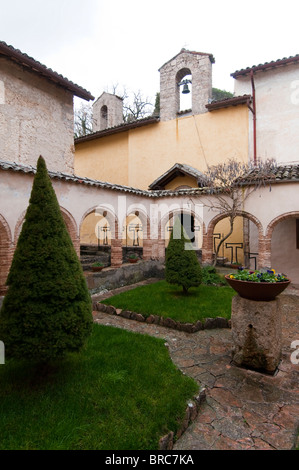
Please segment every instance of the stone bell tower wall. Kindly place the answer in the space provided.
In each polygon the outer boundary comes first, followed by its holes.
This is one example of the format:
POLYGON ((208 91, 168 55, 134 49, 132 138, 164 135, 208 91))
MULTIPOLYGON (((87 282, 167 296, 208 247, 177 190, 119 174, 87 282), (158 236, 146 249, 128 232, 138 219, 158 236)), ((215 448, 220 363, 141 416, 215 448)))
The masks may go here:
POLYGON ((119 125, 123 123, 123 100, 119 96, 105 92, 93 103, 93 132, 99 131, 119 125))
POLYGON ((205 105, 208 103, 212 95, 212 64, 215 60, 211 54, 193 52, 182 49, 180 53, 162 66, 159 70, 160 74, 160 117, 161 121, 171 120, 176 118, 179 111, 180 95, 180 88, 177 84, 187 75, 192 75, 192 114, 199 114, 207 112, 205 105))

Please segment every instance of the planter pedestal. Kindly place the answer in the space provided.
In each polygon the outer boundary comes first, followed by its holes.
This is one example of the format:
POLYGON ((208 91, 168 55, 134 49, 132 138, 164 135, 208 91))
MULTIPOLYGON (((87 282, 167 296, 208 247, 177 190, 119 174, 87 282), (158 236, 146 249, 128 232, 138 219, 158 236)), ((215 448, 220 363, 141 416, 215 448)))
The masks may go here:
POLYGON ((237 295, 232 299, 232 312, 231 321, 233 344, 232 354, 234 363, 239 366, 274 375, 281 358, 282 344, 281 319, 280 303, 279 299, 268 301, 257 301, 245 299, 237 295))

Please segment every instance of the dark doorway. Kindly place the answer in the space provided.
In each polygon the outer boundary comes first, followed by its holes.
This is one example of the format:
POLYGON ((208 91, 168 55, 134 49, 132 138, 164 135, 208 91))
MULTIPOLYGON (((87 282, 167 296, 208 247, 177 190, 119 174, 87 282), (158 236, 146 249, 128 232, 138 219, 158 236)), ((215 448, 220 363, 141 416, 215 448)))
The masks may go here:
POLYGON ((187 214, 182 212, 180 215, 180 219, 181 223, 185 230, 192 243, 196 242, 195 241, 194 221, 194 216, 190 214, 187 214))

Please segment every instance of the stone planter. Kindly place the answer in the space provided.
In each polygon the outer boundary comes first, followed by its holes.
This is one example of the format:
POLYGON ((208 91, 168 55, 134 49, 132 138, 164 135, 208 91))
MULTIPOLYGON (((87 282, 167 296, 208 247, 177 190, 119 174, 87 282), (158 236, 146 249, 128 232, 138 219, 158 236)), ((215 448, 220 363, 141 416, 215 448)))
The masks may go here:
POLYGON ((231 264, 227 266, 233 269, 238 269, 243 266, 240 264, 231 264))
POLYGON ((232 279, 226 274, 225 278, 229 285, 242 297, 246 299, 258 301, 269 301, 273 300, 281 293, 287 288, 291 281, 290 280, 286 281, 273 283, 267 282, 255 282, 247 281, 232 279))
POLYGON ((281 316, 281 309, 280 300, 276 299, 271 301, 254 301, 243 298, 239 296, 235 296, 232 300, 232 310, 231 321, 233 345, 232 354, 233 361, 235 365, 262 372, 273 375, 277 368, 281 359, 282 343, 281 316))
POLYGON ((104 266, 92 266, 92 271, 95 272, 99 272, 103 270, 104 266))

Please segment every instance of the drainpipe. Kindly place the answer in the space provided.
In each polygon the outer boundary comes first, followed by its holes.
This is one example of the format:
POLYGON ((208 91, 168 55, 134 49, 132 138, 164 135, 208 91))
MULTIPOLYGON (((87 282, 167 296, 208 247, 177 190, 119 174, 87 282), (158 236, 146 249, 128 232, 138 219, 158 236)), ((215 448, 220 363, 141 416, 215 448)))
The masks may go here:
POLYGON ((254 165, 256 165, 257 161, 257 151, 256 124, 256 104, 255 87, 253 75, 253 70, 251 70, 250 77, 251 77, 252 93, 252 107, 251 107, 248 102, 248 107, 251 111, 253 115, 253 151, 254 165))

